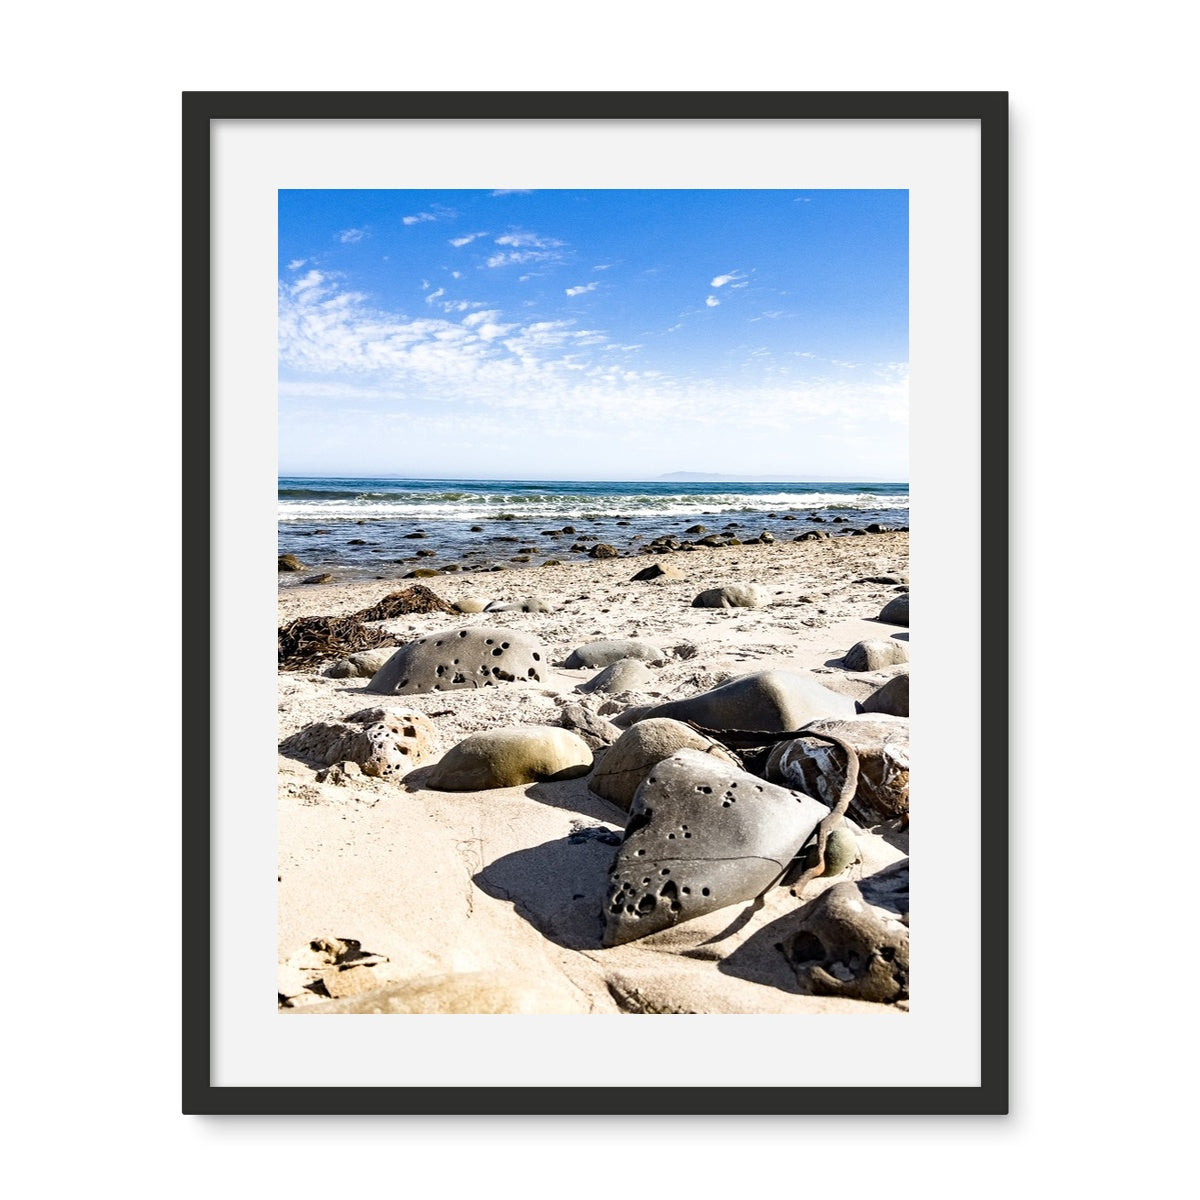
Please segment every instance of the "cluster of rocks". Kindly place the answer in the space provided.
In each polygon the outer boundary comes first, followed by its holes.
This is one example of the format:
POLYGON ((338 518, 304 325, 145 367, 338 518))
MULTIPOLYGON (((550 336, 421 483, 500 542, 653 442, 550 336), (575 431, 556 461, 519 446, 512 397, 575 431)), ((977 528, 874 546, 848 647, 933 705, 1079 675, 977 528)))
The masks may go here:
MULTIPOLYGON (((600 945, 612 948, 647 938, 721 909, 754 903, 778 888, 817 877, 826 882, 817 896, 801 890, 779 946, 802 991, 888 1003, 905 1002, 908 994, 907 860, 884 878, 843 879, 860 857, 858 840, 869 829, 906 830, 909 815, 908 688, 907 644, 895 638, 876 638, 849 647, 842 662, 846 672, 893 670, 891 677, 862 703, 826 687, 811 675, 784 670, 757 671, 681 699, 631 707, 614 701, 611 722, 582 701, 564 705, 560 725, 520 725, 474 733, 439 754, 436 728, 428 718, 406 707, 363 709, 337 722, 308 725, 280 747, 326 772, 357 770, 380 779, 446 792, 476 792, 585 778, 587 789, 621 814, 625 829, 609 866, 600 945), (412 771, 437 758, 418 778, 412 771)), ((419 637, 378 663, 365 688, 389 697, 540 682, 552 655, 534 636, 512 630, 469 625, 419 637)), ((596 672, 577 687, 581 697, 645 691, 668 652, 648 642, 625 638, 577 645, 557 667, 596 672)), ((764 602, 757 589, 730 587, 701 592, 692 603, 715 607, 764 602)), ((908 624, 908 593, 890 601, 877 618, 885 624, 908 624)), ((519 601, 490 611, 540 611, 519 601)), ((365 652, 353 656, 362 672, 372 665, 365 652)))

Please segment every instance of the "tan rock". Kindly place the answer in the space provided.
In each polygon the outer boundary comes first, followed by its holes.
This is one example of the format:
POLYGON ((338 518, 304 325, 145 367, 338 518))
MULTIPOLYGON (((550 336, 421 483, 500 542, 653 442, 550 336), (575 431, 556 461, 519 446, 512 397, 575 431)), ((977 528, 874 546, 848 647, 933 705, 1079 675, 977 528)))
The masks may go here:
POLYGON ((450 749, 432 769, 426 782, 428 788, 450 791, 469 791, 516 786, 535 782, 571 779, 587 774, 593 763, 592 751, 583 739, 563 728, 552 726, 529 726, 486 731, 474 734, 450 749))

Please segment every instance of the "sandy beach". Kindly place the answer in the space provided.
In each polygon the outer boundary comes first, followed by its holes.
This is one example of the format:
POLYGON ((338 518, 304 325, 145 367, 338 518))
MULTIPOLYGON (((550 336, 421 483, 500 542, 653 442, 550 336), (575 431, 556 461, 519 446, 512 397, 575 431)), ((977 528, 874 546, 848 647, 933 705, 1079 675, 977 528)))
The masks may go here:
MULTIPOLYGON (((904 1012, 907 992, 889 1004, 813 993, 779 947, 792 937, 799 910, 834 884, 870 879, 907 862, 907 820, 849 824, 859 853, 841 874, 812 879, 798 898, 784 881, 752 901, 736 903, 621 945, 603 946, 601 920, 611 871, 629 814, 589 788, 589 776, 454 792, 429 786, 430 771, 457 743, 484 730, 559 726, 569 705, 622 724, 622 712, 705 693, 743 675, 781 670, 809 677, 830 691, 861 703, 908 665, 847 672, 840 660, 861 640, 907 640, 907 629, 877 620, 882 607, 908 589, 906 531, 613 558, 555 566, 438 576, 419 580, 452 606, 535 600, 548 611, 416 612, 374 625, 406 644, 429 634, 478 628, 529 635, 544 647, 546 666, 538 680, 393 696, 367 690, 370 678, 326 675, 334 658, 279 672, 279 1003, 283 1014, 351 1012, 717 1013, 904 1012), (351 763, 328 766, 287 748, 296 733, 377 707, 426 716, 434 734, 419 765, 402 776, 371 777, 351 763), (635 690, 580 692, 601 671, 563 666, 573 651, 595 641, 629 639, 659 648, 660 661, 646 663, 635 690), (699 592, 731 585, 757 585, 761 607, 694 608, 699 592), (636 572, 654 563, 672 568, 680 578, 634 582, 636 572)), ((361 611, 411 582, 393 580, 280 588, 279 627, 303 616, 341 617, 361 611)))

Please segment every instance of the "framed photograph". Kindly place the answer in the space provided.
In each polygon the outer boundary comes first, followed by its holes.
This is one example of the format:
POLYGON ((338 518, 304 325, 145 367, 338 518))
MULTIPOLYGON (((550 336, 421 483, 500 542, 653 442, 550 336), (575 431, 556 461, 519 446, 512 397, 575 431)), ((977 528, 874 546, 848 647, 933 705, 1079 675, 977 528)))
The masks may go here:
POLYGON ((184 696, 190 741, 204 730, 210 754, 188 754, 184 771, 184 1112, 200 1114, 653 1114, 1004 1114, 1008 1111, 1007 738, 1007 93, 512 93, 184 93, 184 204, 185 624, 210 669, 184 696))

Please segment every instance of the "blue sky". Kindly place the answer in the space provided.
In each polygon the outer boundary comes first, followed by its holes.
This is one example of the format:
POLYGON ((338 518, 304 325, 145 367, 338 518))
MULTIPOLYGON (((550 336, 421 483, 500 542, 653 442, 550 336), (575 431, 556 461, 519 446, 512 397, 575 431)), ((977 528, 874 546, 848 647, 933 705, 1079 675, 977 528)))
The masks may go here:
POLYGON ((451 191, 295 190, 279 194, 279 469, 282 474, 511 478, 649 479, 678 470, 738 476, 906 480, 908 476, 908 205, 905 191, 451 191))

